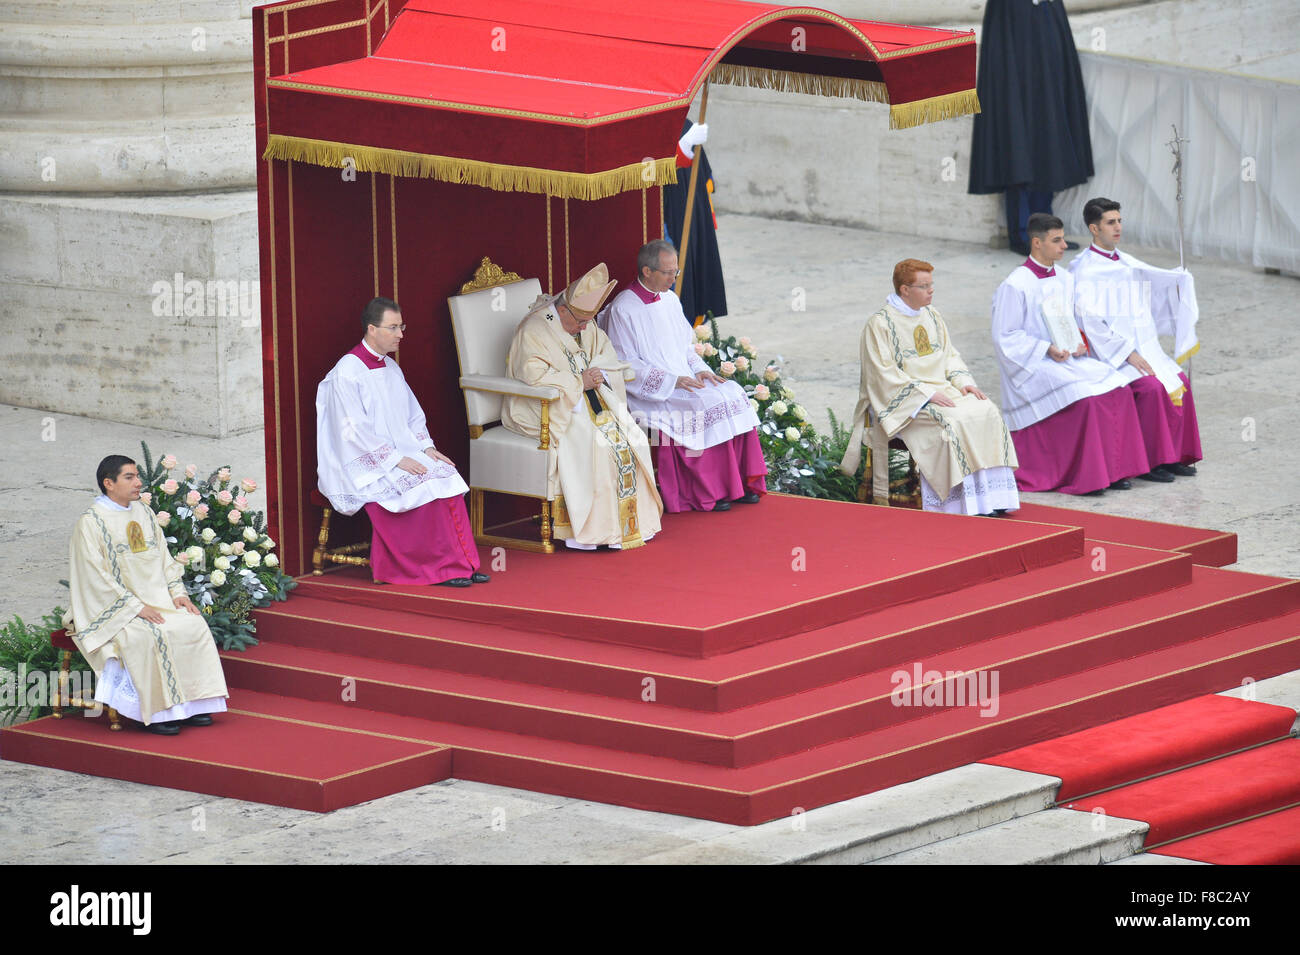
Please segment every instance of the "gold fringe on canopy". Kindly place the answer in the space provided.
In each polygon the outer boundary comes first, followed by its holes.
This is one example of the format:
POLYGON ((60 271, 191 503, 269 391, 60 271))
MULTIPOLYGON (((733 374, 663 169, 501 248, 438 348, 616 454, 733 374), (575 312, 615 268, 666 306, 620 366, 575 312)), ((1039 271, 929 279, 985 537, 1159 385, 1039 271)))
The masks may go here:
POLYGON ((762 89, 859 99, 863 101, 889 103, 887 88, 882 82, 739 65, 719 64, 710 73, 710 82, 762 89))
MULTIPOLYGON (((710 75, 710 81, 723 84, 808 94, 852 98, 870 102, 891 103, 887 87, 883 82, 813 74, 723 63, 715 67, 710 75)), ((890 106, 890 126, 895 129, 906 128, 980 112, 976 91, 972 89, 890 106)))
POLYGON ((909 128, 925 124, 981 112, 976 90, 972 89, 890 106, 890 128, 895 129, 909 128))
POLYGON ((262 158, 297 161, 320 166, 343 168, 349 158, 358 172, 377 172, 406 177, 430 178, 442 181, 480 186, 500 191, 515 191, 586 200, 603 199, 623 192, 677 183, 675 156, 653 160, 652 165, 643 162, 594 173, 583 173, 494 163, 377 147, 271 134, 262 158))

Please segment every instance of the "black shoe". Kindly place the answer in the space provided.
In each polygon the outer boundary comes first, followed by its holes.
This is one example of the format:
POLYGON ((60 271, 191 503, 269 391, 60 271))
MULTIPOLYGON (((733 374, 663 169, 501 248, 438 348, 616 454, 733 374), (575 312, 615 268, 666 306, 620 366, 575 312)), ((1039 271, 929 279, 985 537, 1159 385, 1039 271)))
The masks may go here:
POLYGON ((146 725, 142 724, 143 728, 148 732, 158 735, 169 736, 175 736, 180 734, 181 728, 177 722, 173 721, 167 722, 157 722, 146 725))
POLYGON ((1162 470, 1156 469, 1144 474, 1138 475, 1138 479, 1151 482, 1160 483, 1172 483, 1174 480, 1174 475, 1162 470))
POLYGON ((731 502, 724 500, 718 500, 711 510, 714 512, 720 512, 729 511, 731 507, 731 502))
POLYGON ((212 725, 214 721, 211 715, 207 714, 197 714, 187 718, 175 722, 179 726, 207 726, 212 725))
POLYGON ((473 584, 471 578, 467 577, 456 577, 438 583, 439 586, 447 586, 461 588, 469 587, 473 584))
POLYGON ((1127 490, 1132 489, 1133 485, 1129 479, 1125 478, 1116 481, 1109 485, 1109 489, 1120 490, 1127 490))
POLYGON ((741 498, 733 500, 733 503, 740 503, 751 504, 758 503, 761 499, 762 495, 756 492, 749 492, 741 498))
POLYGON ((1080 496, 1100 497, 1104 495, 1106 489, 1098 489, 1088 492, 1086 492, 1080 496))
POLYGON ((470 579, 472 583, 485 583, 490 581, 490 576, 480 572, 476 571, 471 575, 470 579))
POLYGON ((1187 477, 1194 476, 1198 473, 1195 466, 1181 463, 1170 464, 1162 465, 1160 469, 1174 475, 1187 477))

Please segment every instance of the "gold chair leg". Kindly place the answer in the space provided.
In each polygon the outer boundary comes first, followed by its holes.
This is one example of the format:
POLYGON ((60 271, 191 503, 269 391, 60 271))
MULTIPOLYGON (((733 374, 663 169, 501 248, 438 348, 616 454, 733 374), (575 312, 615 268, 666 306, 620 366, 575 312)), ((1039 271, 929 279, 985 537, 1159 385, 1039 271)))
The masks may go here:
POLYGON ((318 537, 318 544, 313 553, 313 575, 323 575, 324 557, 327 550, 331 512, 330 507, 324 507, 322 521, 318 537))
POLYGON ((52 714, 54 718, 61 719, 63 715, 62 711, 63 701, 67 692, 71 655, 71 651, 63 650, 61 654, 61 661, 57 679, 57 687, 54 699, 52 703, 52 714))
POLYGON ((117 711, 111 707, 107 708, 110 721, 110 731, 120 731, 122 728, 121 718, 117 711))
POLYGON ((542 501, 541 524, 541 535, 542 549, 544 553, 550 554, 554 552, 554 546, 552 538, 551 511, 550 503, 547 499, 542 501))

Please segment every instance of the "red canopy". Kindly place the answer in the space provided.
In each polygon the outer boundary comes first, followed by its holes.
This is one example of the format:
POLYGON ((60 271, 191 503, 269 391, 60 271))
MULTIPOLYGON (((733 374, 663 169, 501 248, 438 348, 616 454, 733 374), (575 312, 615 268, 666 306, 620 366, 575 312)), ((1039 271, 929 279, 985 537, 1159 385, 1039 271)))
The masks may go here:
MULTIPOLYGON (((410 0, 390 18, 387 0, 365 0, 366 55, 352 58, 312 56, 298 69, 274 73, 266 80, 266 156, 338 167, 350 159, 357 169, 587 199, 674 181, 671 145, 677 139, 686 111, 705 80, 888 102, 896 129, 977 111, 974 33, 851 20, 820 9, 722 0, 662 0, 611 10, 607 0, 410 0)), ((280 36, 272 30, 266 42, 311 35, 285 16, 280 36)))

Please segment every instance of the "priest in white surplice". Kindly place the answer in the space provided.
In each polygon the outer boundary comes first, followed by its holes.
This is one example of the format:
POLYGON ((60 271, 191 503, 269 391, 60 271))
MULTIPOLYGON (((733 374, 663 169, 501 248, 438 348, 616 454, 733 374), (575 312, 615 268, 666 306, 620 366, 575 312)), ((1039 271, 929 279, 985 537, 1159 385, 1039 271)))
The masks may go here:
POLYGON ((480 560, 463 498, 468 489, 452 461, 436 449, 428 433, 425 416, 396 362, 388 355, 397 349, 405 330, 399 306, 390 299, 375 298, 363 310, 364 340, 340 359, 319 386, 316 400, 318 487, 339 513, 350 515, 364 508, 372 526, 371 573, 376 583, 464 587, 488 581, 488 576, 479 572, 480 560))
POLYGON ((1096 197, 1085 204, 1083 215, 1094 242, 1068 264, 1075 281, 1075 313, 1094 355, 1114 368, 1130 382, 1143 432, 1147 455, 1153 470, 1141 478, 1168 483, 1176 476, 1193 476, 1196 472, 1193 462, 1202 459, 1195 406, 1189 381, 1178 365, 1199 348, 1195 331, 1198 312, 1192 275, 1184 269, 1167 270, 1152 266, 1116 248, 1123 234, 1119 202, 1096 197), (1166 354, 1158 340, 1161 332, 1174 338, 1179 361, 1166 354))
POLYGON ((868 318, 860 339, 861 375, 860 398, 853 416, 851 437, 840 469, 854 475, 859 465, 868 408, 872 410, 887 436, 902 438, 921 475, 922 509, 969 515, 988 515, 1019 509, 1015 472, 1019 460, 998 409, 979 388, 953 344, 941 315, 933 307, 933 265, 917 259, 904 259, 893 270, 894 293, 888 297, 883 308, 868 318))
POLYGON ((204 726, 214 722, 209 714, 225 711, 228 694, 215 642, 204 619, 185 591, 182 565, 169 554, 164 531, 150 508, 140 500, 142 483, 135 462, 118 454, 104 458, 97 470, 97 483, 102 493, 78 521, 70 543, 71 635, 97 675, 95 699, 160 735, 176 735, 182 726, 204 726))
POLYGON ((767 468, 757 434, 758 419, 742 387, 713 373, 694 350, 694 337, 679 300, 672 290, 678 267, 677 250, 666 240, 655 240, 641 247, 637 256, 638 278, 612 300, 598 319, 620 357, 630 365, 636 377, 626 385, 628 405, 638 422, 659 432, 656 455, 658 483, 666 511, 726 511, 732 502, 757 503, 765 492, 767 468))
POLYGON ((1010 430, 1020 464, 1015 477, 1021 491, 1060 491, 1073 494, 1097 494, 1108 488, 1131 489, 1130 478, 1150 471, 1133 397, 1126 379, 1105 363, 1089 356, 1073 315, 1074 286, 1070 272, 1054 267, 1066 250, 1062 221, 1053 215, 1037 213, 1029 217, 1031 255, 1007 277, 995 292, 992 309, 992 338, 1001 373, 1002 412, 1010 430))
MULTIPOLYGON (((542 295, 517 328, 507 357, 509 375, 529 385, 553 385, 561 394, 549 403, 549 435, 552 449, 549 483, 554 506, 553 535, 572 549, 591 550, 603 544, 618 550, 638 547, 660 531, 663 505, 655 486, 647 439, 625 405, 622 364, 606 335, 593 320, 614 285, 603 262, 555 296, 542 295)), ((503 401, 501 424, 512 431, 539 440, 543 425, 539 401, 508 396, 503 401)))

